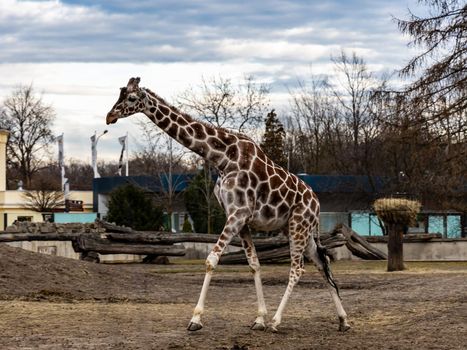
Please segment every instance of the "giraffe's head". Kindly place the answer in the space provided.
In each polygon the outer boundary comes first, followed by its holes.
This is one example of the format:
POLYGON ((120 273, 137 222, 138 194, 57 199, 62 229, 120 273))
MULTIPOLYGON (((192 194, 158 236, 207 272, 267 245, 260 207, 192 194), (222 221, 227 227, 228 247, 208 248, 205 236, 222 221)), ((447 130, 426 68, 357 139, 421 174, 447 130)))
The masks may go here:
POLYGON ((132 115, 136 113, 143 112, 145 108, 146 104, 146 92, 138 86, 140 79, 139 77, 135 78, 131 78, 128 83, 126 87, 122 87, 120 90, 120 94, 118 100, 107 115, 106 120, 106 124, 111 124, 116 123, 118 119, 127 117, 132 115))

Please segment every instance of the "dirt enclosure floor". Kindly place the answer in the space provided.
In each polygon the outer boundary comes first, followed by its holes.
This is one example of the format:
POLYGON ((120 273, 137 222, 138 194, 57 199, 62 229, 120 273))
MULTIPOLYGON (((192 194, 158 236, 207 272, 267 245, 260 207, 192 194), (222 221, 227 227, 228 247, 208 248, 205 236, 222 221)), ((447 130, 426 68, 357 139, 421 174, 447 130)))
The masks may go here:
MULTIPOLYGON (((307 265, 307 271, 296 288, 287 307, 278 333, 249 330, 256 314, 256 297, 252 277, 246 266, 219 266, 214 275, 208 295, 203 329, 193 333, 185 331, 199 294, 204 276, 203 262, 176 262, 170 265, 102 265, 43 255, 0 245, 0 349, 286 349, 467 349, 467 262, 431 263, 407 263, 408 270, 396 273, 385 273, 385 262, 336 262, 333 267, 352 329, 345 333, 337 332, 338 323, 333 304, 322 280, 312 265, 307 265)), ((264 265, 263 274, 264 289, 270 320, 285 289, 288 273, 288 265, 264 265)))

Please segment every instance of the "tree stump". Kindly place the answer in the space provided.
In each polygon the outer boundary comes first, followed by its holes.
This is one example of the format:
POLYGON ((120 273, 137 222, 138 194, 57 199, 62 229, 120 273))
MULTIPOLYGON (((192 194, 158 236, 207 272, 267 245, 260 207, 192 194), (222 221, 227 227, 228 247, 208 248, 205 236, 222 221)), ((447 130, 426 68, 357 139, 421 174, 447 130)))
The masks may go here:
POLYGON ((401 271, 405 269, 403 255, 403 236, 405 229, 404 225, 398 224, 391 224, 387 226, 388 232, 388 256, 387 271, 401 271))

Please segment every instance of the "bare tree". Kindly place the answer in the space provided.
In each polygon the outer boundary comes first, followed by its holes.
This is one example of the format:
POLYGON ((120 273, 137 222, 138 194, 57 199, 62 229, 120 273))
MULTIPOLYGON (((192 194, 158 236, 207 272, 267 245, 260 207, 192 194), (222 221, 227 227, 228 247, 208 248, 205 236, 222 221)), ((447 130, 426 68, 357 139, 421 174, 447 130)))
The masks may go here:
POLYGON ((178 103, 183 109, 201 119, 205 120, 209 123, 219 127, 231 128, 240 132, 246 132, 256 127, 262 123, 262 119, 268 108, 268 97, 269 89, 266 85, 255 83, 252 76, 245 78, 243 83, 235 86, 230 79, 218 78, 203 79, 198 92, 193 87, 185 91, 178 96, 178 103))
POLYGON ((287 136, 288 144, 290 169, 294 171, 314 173, 324 173, 332 171, 342 166, 341 162, 335 162, 336 156, 342 152, 337 150, 342 142, 342 124, 338 117, 337 111, 330 98, 331 92, 327 79, 325 77, 312 75, 310 82, 298 81, 298 88, 290 91, 291 97, 291 113, 287 121, 287 136))
POLYGON ((23 196, 25 200, 24 208, 43 213, 48 212, 52 212, 59 208, 63 208, 65 202, 64 193, 56 188, 59 182, 55 183, 49 179, 42 179, 37 185, 39 189, 35 190, 24 191, 23 196))
MULTIPOLYGON (((92 166, 87 162, 81 161, 77 159, 69 159, 69 160, 66 166, 66 176, 68 179, 72 190, 92 190, 92 186, 94 175, 92 166)), ((57 169, 57 173, 59 173, 59 169, 57 169)), ((101 173, 104 174, 105 170, 101 173)))
POLYGON ((340 114, 346 125, 347 137, 351 143, 351 148, 352 152, 350 155, 353 163, 348 170, 356 174, 366 173, 365 165, 370 163, 365 159, 368 150, 367 143, 371 141, 377 134, 370 110, 370 103, 375 81, 373 74, 369 71, 365 61, 354 52, 349 56, 345 51, 341 51, 340 56, 332 58, 337 75, 338 84, 334 86, 333 93, 341 108, 340 114))
POLYGON ((51 130, 51 126, 55 117, 55 113, 52 107, 45 104, 40 97, 35 96, 32 85, 27 87, 22 86, 13 92, 11 96, 4 101, 4 108, 1 112, 1 127, 7 129, 10 133, 7 149, 9 166, 16 169, 24 182, 26 188, 30 188, 33 175, 43 166, 43 161, 48 149, 48 145, 54 138, 51 130))
POLYGON ((338 173, 343 174, 374 175, 374 161, 375 155, 374 144, 378 141, 379 131, 378 124, 373 111, 371 98, 374 89, 379 81, 369 72, 363 59, 359 57, 354 53, 350 56, 342 51, 339 57, 332 58, 338 76, 330 83, 326 76, 313 76, 309 83, 299 82, 299 87, 291 92, 292 114, 288 124, 288 131, 294 130, 293 140, 297 150, 294 155, 300 160, 295 161, 303 168, 295 170, 316 173, 338 173))

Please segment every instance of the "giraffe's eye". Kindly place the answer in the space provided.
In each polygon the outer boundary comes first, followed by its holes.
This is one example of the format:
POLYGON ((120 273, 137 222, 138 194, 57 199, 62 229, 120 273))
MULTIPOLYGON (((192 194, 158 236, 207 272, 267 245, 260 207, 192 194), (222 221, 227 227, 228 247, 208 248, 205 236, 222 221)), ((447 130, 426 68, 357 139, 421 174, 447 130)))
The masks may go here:
POLYGON ((130 96, 129 98, 128 96, 128 101, 133 103, 134 102, 136 101, 136 97, 132 96, 130 96))

